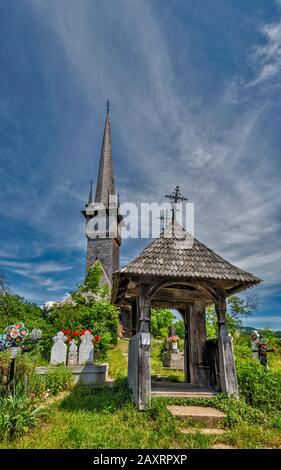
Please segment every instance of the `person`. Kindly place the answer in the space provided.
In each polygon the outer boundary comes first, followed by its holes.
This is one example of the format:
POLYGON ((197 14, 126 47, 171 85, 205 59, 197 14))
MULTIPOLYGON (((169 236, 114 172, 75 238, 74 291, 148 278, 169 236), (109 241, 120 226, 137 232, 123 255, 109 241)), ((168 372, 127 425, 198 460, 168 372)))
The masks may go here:
POLYGON ((268 349, 268 340, 265 338, 260 338, 258 345, 258 353, 260 364, 267 368, 268 370, 268 360, 267 356, 268 352, 274 352, 274 349, 268 349))
POLYGON ((253 359, 254 358, 258 360, 259 358, 259 353, 258 344, 260 336, 256 329, 254 330, 251 335, 251 347, 253 355, 253 359))

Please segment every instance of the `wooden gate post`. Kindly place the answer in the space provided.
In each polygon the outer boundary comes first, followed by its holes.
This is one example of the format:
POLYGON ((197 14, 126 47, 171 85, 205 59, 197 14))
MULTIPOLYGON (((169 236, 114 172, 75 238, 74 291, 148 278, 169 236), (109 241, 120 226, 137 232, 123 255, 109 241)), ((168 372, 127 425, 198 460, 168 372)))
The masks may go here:
POLYGON ((185 329, 184 350, 184 368, 185 380, 186 384, 191 382, 190 377, 190 364, 189 343, 189 324, 190 308, 191 308, 190 304, 187 304, 186 308, 184 309, 179 310, 184 320, 185 329))
POLYGON ((139 328, 140 336, 139 359, 139 397, 137 405, 139 410, 143 410, 150 406, 151 396, 151 382, 150 359, 150 349, 151 345, 150 330, 150 290, 149 285, 143 284, 140 285, 139 300, 139 328))
POLYGON ((190 382, 195 385, 206 386, 210 386, 210 370, 207 359, 206 345, 207 347, 206 332, 205 305, 204 301, 198 301, 196 300, 190 305, 188 315, 187 313, 188 345, 188 350, 189 362, 190 382))
POLYGON ((233 352, 232 337, 228 335, 226 321, 226 297, 224 289, 217 289, 218 300, 215 306, 218 318, 218 343, 220 387, 222 392, 237 396, 239 395, 234 356, 233 352))
POLYGON ((134 298, 131 304, 131 331, 133 337, 137 332, 137 302, 135 298, 134 298))

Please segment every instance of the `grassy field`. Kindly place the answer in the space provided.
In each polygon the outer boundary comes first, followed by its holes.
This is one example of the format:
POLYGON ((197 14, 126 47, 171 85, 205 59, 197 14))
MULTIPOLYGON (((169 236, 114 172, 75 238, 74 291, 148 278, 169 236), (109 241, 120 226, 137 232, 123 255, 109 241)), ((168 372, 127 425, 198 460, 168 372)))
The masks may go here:
MULTIPOLYGON (((116 348, 109 353, 110 376, 116 380, 116 384, 113 388, 105 387, 94 388, 78 386, 62 398, 49 405, 47 409, 48 413, 46 421, 39 427, 29 432, 24 436, 11 442, 1 442, 0 448, 154 448, 209 448, 216 444, 227 444, 239 448, 281 448, 281 427, 274 428, 273 421, 266 416, 242 402, 219 395, 211 400, 159 399, 153 399, 151 409, 145 412, 138 412, 132 404, 131 396, 126 387, 127 361, 127 352, 128 342, 122 339, 116 348), (182 423, 171 416, 165 407, 169 404, 191 404, 210 405, 222 410, 228 415, 222 426, 228 431, 223 436, 206 436, 201 434, 199 425, 195 425, 198 432, 189 436, 180 432, 181 428, 194 423, 182 423)), ((154 374, 163 374, 159 357, 160 343, 155 342, 152 349, 152 368, 154 374)), ((181 371, 173 380, 181 380, 182 375, 181 371)), ((281 366, 276 358, 276 367, 281 366)), ((168 374, 174 375, 172 371, 168 374)))

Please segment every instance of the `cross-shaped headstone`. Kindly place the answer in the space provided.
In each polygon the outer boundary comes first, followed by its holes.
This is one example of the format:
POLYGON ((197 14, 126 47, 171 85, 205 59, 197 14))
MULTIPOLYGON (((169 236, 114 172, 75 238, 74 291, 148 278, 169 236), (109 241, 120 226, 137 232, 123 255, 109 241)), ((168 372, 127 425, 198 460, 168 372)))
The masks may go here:
POLYGON ((81 343, 79 349, 79 363, 80 365, 89 364, 93 364, 94 354, 94 348, 92 340, 93 340, 93 336, 90 331, 87 330, 80 338, 81 338, 81 343))
POLYGON ((53 345, 51 351, 51 364, 53 365, 62 364, 60 363, 66 364, 67 347, 65 343, 65 342, 67 338, 62 331, 59 331, 56 336, 53 337, 54 344, 53 345))
POLYGON ((68 353, 68 365, 77 365, 78 359, 78 349, 76 343, 74 339, 73 338, 70 342, 70 345, 68 353))

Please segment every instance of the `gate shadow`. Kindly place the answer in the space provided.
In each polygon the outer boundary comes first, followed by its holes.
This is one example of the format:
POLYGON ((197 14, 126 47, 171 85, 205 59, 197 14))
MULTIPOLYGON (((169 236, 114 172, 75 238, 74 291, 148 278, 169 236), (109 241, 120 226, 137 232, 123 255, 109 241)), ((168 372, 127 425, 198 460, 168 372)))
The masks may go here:
POLYGON ((104 411, 114 411, 124 407, 130 403, 132 403, 132 395, 127 386, 127 378, 116 380, 113 384, 97 385, 93 385, 77 384, 65 398, 60 402, 59 407, 60 410, 71 411, 76 411, 80 410, 97 412, 104 411))

